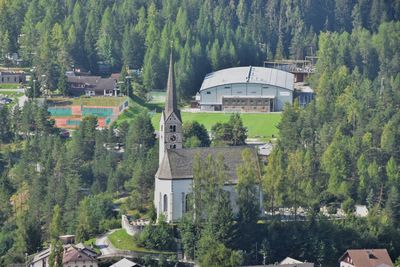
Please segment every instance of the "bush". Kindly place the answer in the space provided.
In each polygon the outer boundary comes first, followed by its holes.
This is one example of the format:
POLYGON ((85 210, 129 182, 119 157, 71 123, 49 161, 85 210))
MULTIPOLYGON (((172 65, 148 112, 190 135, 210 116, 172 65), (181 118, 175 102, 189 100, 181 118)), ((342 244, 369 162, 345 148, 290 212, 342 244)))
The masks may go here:
POLYGON ((140 219, 141 217, 140 213, 138 211, 134 211, 131 215, 131 219, 134 220, 140 219))
POLYGON ((172 251, 176 249, 176 243, 174 237, 173 230, 164 220, 160 219, 159 223, 156 225, 147 225, 144 229, 140 234, 134 236, 136 243, 140 246, 150 249, 168 251, 172 251))
POLYGON ((121 219, 119 218, 114 218, 110 219, 106 219, 101 221, 100 224, 99 228, 100 232, 105 232, 112 229, 120 228, 121 226, 121 219))
POLYGON ((346 199, 341 205, 342 209, 347 213, 345 214, 349 214, 353 212, 354 210, 354 200, 350 198, 346 199))

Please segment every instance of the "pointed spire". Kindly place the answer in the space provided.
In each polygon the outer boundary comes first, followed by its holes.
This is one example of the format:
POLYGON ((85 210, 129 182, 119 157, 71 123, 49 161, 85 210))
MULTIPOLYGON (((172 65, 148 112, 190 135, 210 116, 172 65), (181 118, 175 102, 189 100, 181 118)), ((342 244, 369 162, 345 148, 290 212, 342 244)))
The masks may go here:
POLYGON ((166 96, 165 111, 165 115, 167 119, 170 115, 170 114, 175 113, 178 118, 181 119, 179 109, 178 111, 177 104, 177 100, 175 88, 174 73, 174 66, 172 49, 171 48, 169 67, 169 71, 167 85, 166 96))

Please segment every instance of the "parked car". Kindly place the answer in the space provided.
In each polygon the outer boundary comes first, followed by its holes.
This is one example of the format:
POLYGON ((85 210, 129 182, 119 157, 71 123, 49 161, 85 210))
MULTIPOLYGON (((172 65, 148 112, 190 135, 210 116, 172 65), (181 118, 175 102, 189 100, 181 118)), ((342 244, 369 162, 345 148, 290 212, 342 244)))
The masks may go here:
POLYGON ((10 104, 13 100, 9 98, 4 97, 0 99, 0 103, 3 104, 10 104))

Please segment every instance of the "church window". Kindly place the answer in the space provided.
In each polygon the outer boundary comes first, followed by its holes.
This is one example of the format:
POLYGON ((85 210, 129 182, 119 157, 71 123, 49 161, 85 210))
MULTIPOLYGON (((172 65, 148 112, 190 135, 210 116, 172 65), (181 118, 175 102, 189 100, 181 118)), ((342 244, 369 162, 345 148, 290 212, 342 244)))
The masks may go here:
POLYGON ((181 200, 182 210, 182 214, 185 213, 185 194, 183 191, 181 194, 181 200))
POLYGON ((168 198, 167 194, 164 194, 163 201, 163 211, 166 212, 168 211, 168 198))
POLYGON ((170 125, 170 132, 176 132, 176 125, 170 125))
POLYGON ((192 197, 192 193, 188 193, 190 194, 186 194, 185 199, 185 212, 189 212, 191 209, 192 197))
POLYGON ((161 131, 163 131, 163 125, 161 125, 161 131))

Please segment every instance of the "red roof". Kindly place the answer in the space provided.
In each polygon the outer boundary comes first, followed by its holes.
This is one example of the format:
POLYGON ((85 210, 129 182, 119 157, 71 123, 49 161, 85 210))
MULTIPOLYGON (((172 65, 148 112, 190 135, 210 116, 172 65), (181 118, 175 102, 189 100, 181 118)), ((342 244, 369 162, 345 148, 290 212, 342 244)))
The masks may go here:
POLYGON ((393 264, 389 255, 386 249, 355 249, 353 250, 347 250, 344 254, 339 260, 339 262, 342 261, 349 262, 348 258, 351 258, 352 264, 356 267, 393 267, 393 264))

